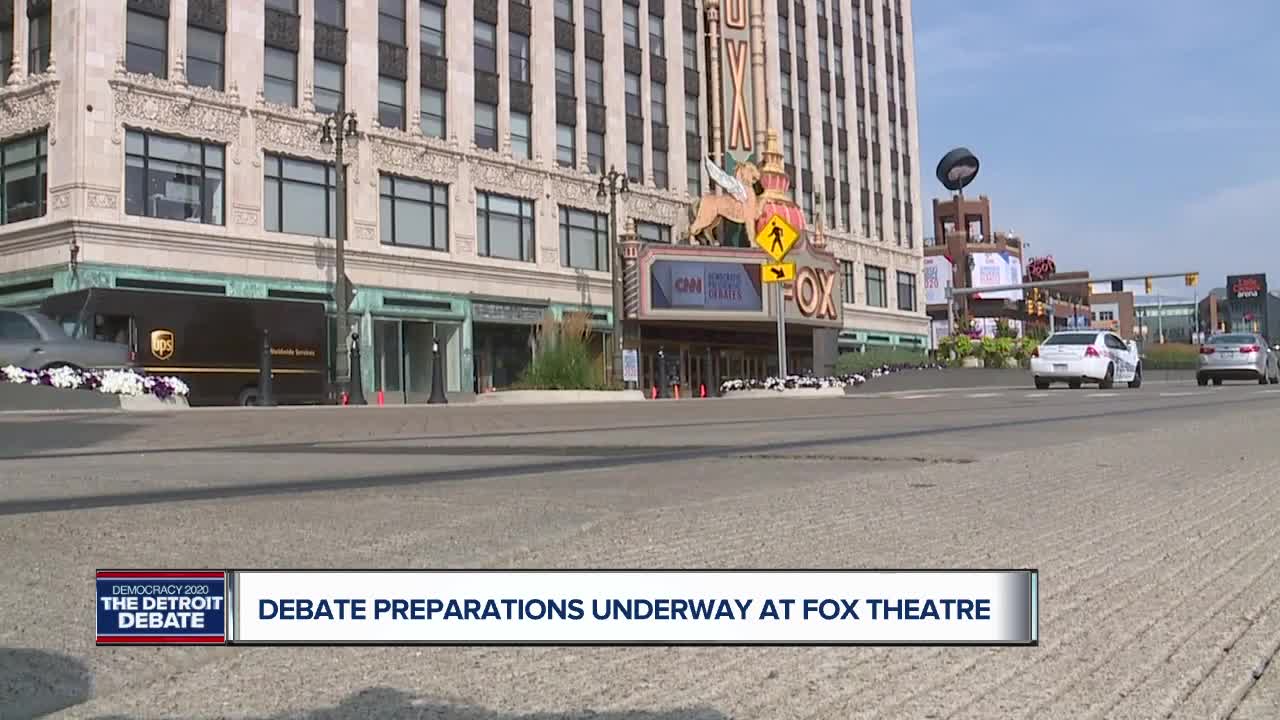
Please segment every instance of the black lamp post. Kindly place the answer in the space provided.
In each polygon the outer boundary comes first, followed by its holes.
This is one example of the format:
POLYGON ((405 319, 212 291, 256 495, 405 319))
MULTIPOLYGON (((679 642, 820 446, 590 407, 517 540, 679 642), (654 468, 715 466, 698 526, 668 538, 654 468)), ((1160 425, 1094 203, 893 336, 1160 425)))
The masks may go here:
POLYGON ((352 383, 352 369, 349 356, 348 339, 351 334, 348 312, 354 294, 345 272, 345 247, 347 228, 347 201, 344 147, 347 139, 356 139, 358 130, 356 113, 345 111, 345 99, 340 101, 337 112, 325 118, 321 128, 320 143, 326 148, 332 147, 335 158, 335 283, 336 327, 340 336, 336 345, 336 374, 340 388, 350 388, 349 404, 365 404, 361 383, 352 383))
POLYGON ((608 261, 611 273, 613 318, 613 350, 612 373, 614 381, 619 385, 623 385, 623 319, 625 311, 620 267, 621 261, 617 236, 617 196, 629 192, 629 181, 625 173, 620 173, 612 166, 599 180, 597 198, 603 200, 607 195, 610 201, 608 261))
POLYGON ((448 404, 444 388, 443 370, 438 337, 435 333, 433 324, 432 365, 431 390, 428 404, 448 404))

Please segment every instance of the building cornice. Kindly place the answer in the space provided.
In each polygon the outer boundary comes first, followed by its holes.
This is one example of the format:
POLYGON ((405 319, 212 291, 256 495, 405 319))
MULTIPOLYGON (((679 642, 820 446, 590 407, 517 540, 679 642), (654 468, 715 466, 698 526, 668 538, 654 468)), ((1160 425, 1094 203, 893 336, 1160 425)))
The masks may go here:
MULTIPOLYGON (((19 84, 0 85, 0 140, 27 134, 56 124, 58 109, 58 95, 59 81, 53 73, 28 76, 19 84)), ((56 133, 48 133, 48 143, 56 145, 56 133)))

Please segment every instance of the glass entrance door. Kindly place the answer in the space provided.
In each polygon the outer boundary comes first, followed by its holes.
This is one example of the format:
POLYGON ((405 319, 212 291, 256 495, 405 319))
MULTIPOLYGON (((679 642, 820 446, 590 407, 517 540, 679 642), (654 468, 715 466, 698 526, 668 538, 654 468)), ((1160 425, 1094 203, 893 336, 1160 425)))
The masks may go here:
POLYGON ((433 342, 438 339, 446 392, 458 392, 460 388, 456 369, 450 367, 448 358, 457 356, 457 346, 460 342, 458 326, 424 321, 389 319, 374 319, 374 394, 381 389, 386 403, 402 403, 425 402, 430 396, 433 367, 433 342))

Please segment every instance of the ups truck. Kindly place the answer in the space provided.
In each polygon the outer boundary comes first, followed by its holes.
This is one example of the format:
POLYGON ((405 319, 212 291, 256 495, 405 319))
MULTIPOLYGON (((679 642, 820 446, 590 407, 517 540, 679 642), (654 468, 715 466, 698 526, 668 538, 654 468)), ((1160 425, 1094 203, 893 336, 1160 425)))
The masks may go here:
POLYGON ((126 343, 134 353, 136 364, 148 374, 180 377, 190 387, 190 405, 256 405, 262 330, 268 331, 272 361, 272 397, 279 404, 316 404, 329 402, 327 323, 324 305, 316 302, 253 299, 183 293, 109 288, 91 288, 47 297, 40 307, 41 312, 59 322, 72 336, 126 343))

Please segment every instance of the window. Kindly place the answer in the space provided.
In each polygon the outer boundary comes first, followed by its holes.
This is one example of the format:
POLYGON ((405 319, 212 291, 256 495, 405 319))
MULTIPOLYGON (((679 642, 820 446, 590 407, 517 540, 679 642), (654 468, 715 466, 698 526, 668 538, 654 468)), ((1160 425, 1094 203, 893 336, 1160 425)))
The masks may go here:
POLYGON ((0 26, 0 87, 7 81, 10 70, 13 47, 13 32, 11 27, 0 26))
POLYGON ((44 133, 0 144, 0 225, 41 217, 46 213, 47 173, 47 139, 44 133))
POLYGON ((819 54, 819 65, 822 72, 827 73, 830 67, 829 56, 826 42, 821 38, 819 38, 818 52, 819 54))
POLYGON ((685 95, 685 129, 687 133, 692 133, 696 134, 700 133, 699 98, 697 95, 685 95))
POLYGON ((627 145, 627 175, 629 180, 633 182, 639 183, 643 182, 644 171, 643 166, 643 147, 638 143, 629 143, 627 145))
POLYGON ((823 202, 826 219, 827 227, 832 228, 836 227, 837 221, 837 209, 838 205, 834 197, 830 198, 823 198, 823 202))
POLYGON ((780 90, 781 102, 784 108, 786 108, 786 113, 789 114, 793 105, 791 75, 785 72, 780 75, 780 90))
POLYGON ((481 256, 503 258, 521 261, 532 261, 534 257, 534 216, 533 201, 486 193, 477 193, 477 226, 478 251, 481 256))
POLYGON ((314 0, 314 13, 316 22, 339 28, 346 28, 346 5, 345 0, 314 0))
POLYGON ((266 6, 279 10, 296 15, 298 14, 297 0, 266 0, 266 6))
POLYGON ((379 26, 379 40, 385 42, 402 46, 406 45, 405 0, 379 0, 378 20, 379 26))
POLYGON ((475 143, 478 148, 496 150, 498 146, 497 141, 497 106, 481 102, 476 102, 475 107, 475 143))
POLYGON ((602 17, 601 0, 584 0, 585 28, 593 32, 599 33, 603 33, 603 24, 602 17))
POLYGON ((855 272, 854 262, 841 260, 840 265, 842 284, 842 295, 843 303, 848 304, 855 304, 856 293, 855 272))
POLYGON ((811 170, 810 140, 808 136, 802 134, 800 137, 800 144, 799 167, 801 171, 806 170, 811 170))
POLYGON ((807 47, 805 37, 805 28, 799 28, 795 38, 796 55, 797 63, 807 63, 807 47))
POLYGON ((818 0, 816 4, 816 10, 818 18, 826 18, 826 0, 818 0))
POLYGON ((588 102, 600 105, 604 105, 603 78, 603 69, 601 61, 588 58, 585 62, 585 80, 586 98, 588 102))
POLYGON ((635 227, 639 238, 647 242, 656 243, 671 244, 671 227, 667 225, 663 225, 655 223, 637 221, 635 227))
POLYGON ((694 70, 698 69, 697 54, 697 36, 695 32, 691 30, 685 30, 683 33, 683 60, 685 69, 694 70))
POLYGON ((528 159, 531 157, 531 116, 526 113, 513 112, 510 116, 511 151, 514 158, 528 159))
POLYGON ((314 102, 317 112, 332 114, 336 113, 342 105, 345 88, 345 66, 323 60, 315 59, 314 102))
POLYGON ((865 267, 866 277, 866 302, 869 307, 887 307, 885 268, 868 265, 865 267))
POLYGON ((19 313, 11 311, 0 311, 0 340, 13 341, 41 341, 41 334, 28 318, 19 313))
POLYGON ((430 88, 420 88, 420 123, 423 134, 431 137, 444 138, 446 133, 445 94, 442 90, 430 88))
POLYGON ((126 213, 132 215, 218 225, 223 225, 225 159, 223 146, 129 130, 126 135, 126 213))
POLYGON ((805 218, 812 218, 813 214, 813 194, 811 190, 806 187, 803 192, 802 197, 802 207, 805 218))
POLYGON ((696 197, 701 196, 701 173, 702 169, 701 162, 695 159, 689 159, 687 162, 687 190, 690 195, 696 197))
POLYGON ((834 161, 835 155, 832 145, 828 144, 824 144, 824 165, 825 177, 831 178, 835 177, 834 161))
POLYGON ((861 218, 863 234, 864 238, 870 239, 871 235, 870 215, 868 207, 862 207, 861 212, 861 218))
POLYGON ((380 235, 382 244, 416 247, 447 251, 449 244, 448 215, 449 203, 448 186, 386 175, 381 175, 380 180, 380 235))
POLYGON ((558 123, 557 128, 557 161, 560 166, 571 168, 576 166, 576 127, 558 123))
POLYGON ((835 61, 835 74, 838 82, 843 82, 844 76, 844 67, 842 46, 838 45, 834 45, 835 61))
POLYGON ((187 48, 188 52, 186 72, 189 85, 223 90, 224 86, 224 38, 223 34, 188 25, 187 48))
POLYGON ((603 133, 587 132, 587 153, 588 169, 594 173, 603 173, 605 165, 605 137, 603 133))
POLYGON ((492 24, 477 20, 474 27, 474 62, 476 70, 497 74, 497 66, 496 27, 492 24))
POLYGON ((560 213, 561 258, 564 266, 592 270, 609 271, 607 216, 603 214, 561 207, 560 213))
POLYGON ((665 84, 654 81, 651 81, 651 122, 662 125, 667 125, 666 102, 666 93, 665 84))
POLYGON ((802 113, 809 113, 810 104, 810 98, 808 81, 804 76, 797 79, 797 87, 798 91, 797 104, 802 113))
POLYGON ((631 5, 623 4, 623 19, 624 43, 628 46, 640 48, 640 30, 639 9, 631 5))
POLYGON ((843 148, 839 150, 840 170, 840 177, 845 182, 852 184, 852 178, 850 174, 849 157, 848 150, 843 148))
POLYGON ((554 13, 556 18, 569 22, 573 22, 574 18, 573 11, 573 0, 555 0, 554 13))
POLYGON ((665 52, 663 18, 653 15, 649 15, 648 21, 649 41, 649 51, 651 55, 659 57, 665 57, 665 52))
POLYGON ((843 131, 846 127, 846 115, 845 104, 843 100, 837 98, 836 111, 836 116, 837 128, 843 131))
POLYGON ((789 19, 779 18, 778 25, 779 43, 779 47, 782 51, 789 52, 791 48, 790 37, 790 24, 789 19))
POLYGON ((47 72, 50 61, 51 41, 51 8, 46 4, 43 14, 33 17, 29 17, 28 38, 28 71, 31 75, 47 72))
POLYGON ((628 115, 634 116, 638 116, 642 115, 642 105, 640 85, 640 75, 636 73, 627 72, 624 79, 625 85, 626 109, 628 115))
POLYGON ((399 79, 385 76, 379 76, 378 124, 384 127, 400 129, 405 129, 405 82, 399 79))
POLYGON ((913 312, 916 310, 916 276, 913 274, 899 271, 897 274, 897 306, 899 310, 913 312))
POLYGON ((794 146, 794 131, 787 129, 783 129, 783 146, 784 162, 790 164, 795 163, 794 146))
POLYGON ((668 151, 655 149, 652 152, 654 183, 656 187, 666 189, 669 185, 668 162, 668 151))
POLYGON ((167 20, 130 9, 127 13, 126 46, 126 67, 130 73, 147 74, 162 78, 167 78, 167 20))
POLYGON ((333 237, 336 226, 335 175, 332 165, 267 154, 265 158, 264 181, 264 226, 267 231, 301 234, 322 237, 333 237))
MULTIPOLYGON (((530 83, 530 37, 522 33, 511 32, 509 36, 509 71, 512 79, 524 83, 530 83)), ((560 68, 557 59, 557 70, 560 68)))
POLYGON ((574 66, 575 59, 573 51, 560 48, 557 48, 555 69, 556 79, 556 92, 560 95, 568 97, 576 97, 575 87, 574 66))
POLYGON ((420 2, 420 32, 419 36, 421 53, 437 57, 445 57, 446 53, 445 36, 445 9, 431 1, 420 2))
POLYGON ((264 96, 270 102, 281 105, 296 106, 296 93, 297 77, 296 54, 288 51, 268 46, 265 50, 264 81, 264 96))

